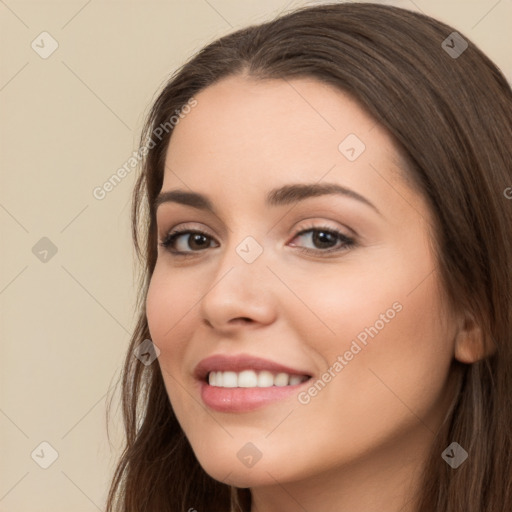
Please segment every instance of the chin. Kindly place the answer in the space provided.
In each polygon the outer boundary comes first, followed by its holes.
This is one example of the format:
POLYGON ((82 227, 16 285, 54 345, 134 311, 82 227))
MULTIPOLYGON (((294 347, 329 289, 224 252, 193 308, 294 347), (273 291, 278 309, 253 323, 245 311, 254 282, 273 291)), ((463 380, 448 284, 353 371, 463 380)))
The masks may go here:
POLYGON ((240 464, 233 461, 227 461, 199 460, 200 465, 211 478, 225 484, 243 488, 251 487, 268 483, 269 475, 263 471, 252 468, 246 468, 240 467, 240 464))
POLYGON ((208 455, 196 457, 204 471, 211 477, 219 482, 241 488, 253 487, 271 485, 275 485, 277 478, 280 482, 284 476, 281 472, 281 468, 268 460, 264 462, 263 458, 250 467, 245 466, 236 456, 227 458, 225 452, 217 457, 216 454, 210 451, 208 455))

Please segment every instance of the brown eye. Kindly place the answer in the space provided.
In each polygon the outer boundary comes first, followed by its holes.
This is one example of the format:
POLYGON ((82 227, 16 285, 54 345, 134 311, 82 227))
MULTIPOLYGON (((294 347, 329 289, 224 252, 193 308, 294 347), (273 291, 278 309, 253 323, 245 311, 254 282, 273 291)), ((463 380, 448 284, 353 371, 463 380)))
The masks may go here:
POLYGON ((173 254, 188 254, 192 252, 198 252, 210 247, 210 243, 213 239, 207 234, 201 231, 195 230, 183 230, 169 233, 160 244, 173 254))
MULTIPOLYGON (((322 227, 318 226, 303 230, 296 235, 294 239, 301 237, 306 240, 310 240, 314 248, 302 248, 301 251, 314 254, 318 254, 342 251, 346 250, 355 245, 355 240, 332 228, 322 227), (336 247, 337 243, 341 244, 336 247)), ((297 244, 291 244, 294 246, 297 244)))

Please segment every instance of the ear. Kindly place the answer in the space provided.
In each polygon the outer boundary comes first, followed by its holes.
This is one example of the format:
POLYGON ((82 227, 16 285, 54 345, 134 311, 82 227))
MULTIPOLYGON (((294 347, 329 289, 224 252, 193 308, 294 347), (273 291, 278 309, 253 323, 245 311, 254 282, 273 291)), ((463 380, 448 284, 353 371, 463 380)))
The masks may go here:
POLYGON ((459 328, 456 334, 454 349, 454 355, 457 360, 463 363, 469 364, 474 363, 494 353, 496 348, 493 343, 487 343, 481 328, 476 321, 472 314, 466 313, 462 318, 459 324, 459 328))

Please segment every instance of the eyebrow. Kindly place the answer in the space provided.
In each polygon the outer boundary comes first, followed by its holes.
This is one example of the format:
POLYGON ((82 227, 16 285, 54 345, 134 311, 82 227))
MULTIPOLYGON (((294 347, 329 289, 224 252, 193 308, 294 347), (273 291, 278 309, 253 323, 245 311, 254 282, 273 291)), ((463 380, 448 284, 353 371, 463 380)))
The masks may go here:
MULTIPOLYGON (((363 196, 350 189, 334 183, 315 183, 311 184, 297 183, 282 186, 271 190, 266 196, 265 203, 268 206, 279 206, 291 204, 313 197, 335 194, 343 196, 360 201, 373 209, 380 215, 382 215, 375 205, 363 196)), ((157 197, 154 203, 155 211, 161 204, 171 202, 186 205, 198 209, 208 211, 217 215, 212 203, 207 196, 196 192, 192 192, 179 189, 161 192, 157 197)))

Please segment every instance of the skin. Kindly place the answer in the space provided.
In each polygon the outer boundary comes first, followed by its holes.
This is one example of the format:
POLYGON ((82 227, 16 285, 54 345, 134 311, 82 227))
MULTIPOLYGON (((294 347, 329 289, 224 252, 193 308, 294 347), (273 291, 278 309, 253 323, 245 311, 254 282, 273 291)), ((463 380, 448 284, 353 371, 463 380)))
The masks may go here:
POLYGON ((174 203, 162 203, 157 212, 159 242, 173 228, 200 229, 211 235, 211 242, 198 249, 187 234, 180 237, 179 250, 196 251, 191 258, 175 257, 161 245, 147 296, 147 315, 152 339, 161 351, 158 360, 171 403, 200 464, 210 476, 229 485, 252 488, 253 512, 296 511, 405 512, 415 510, 413 494, 418 488, 420 472, 436 432, 445 417, 454 391, 449 367, 454 358, 468 362, 474 359, 479 330, 465 317, 456 316, 447 302, 439 282, 430 229, 433 222, 427 202, 404 178, 397 147, 387 132, 345 93, 313 79, 259 81, 242 75, 223 80, 196 95, 198 105, 176 126, 168 148, 162 191, 185 189, 208 195, 219 215, 174 203), (299 403, 296 395, 248 413, 215 412, 203 404, 193 372, 198 361, 213 354, 250 354, 309 371, 315 381, 347 351, 357 336, 397 303, 403 307, 307 404, 299 403), (323 195, 288 205, 267 208, 263 199, 270 188, 295 183, 331 182, 350 188, 373 203, 380 213, 356 199, 335 195, 323 195), (313 225, 337 230, 348 236, 355 235, 356 246, 343 249, 341 242, 331 242, 342 250, 326 255, 310 233, 296 237, 296 233, 313 225), (364 142, 366 149, 355 161, 349 161, 337 147, 351 132, 364 142), (264 252, 251 264, 244 262, 235 249, 248 235, 257 240, 264 252), (239 461, 237 452, 251 441, 263 455, 250 469, 239 461), (302 247, 317 251, 316 255, 299 252, 302 247))

